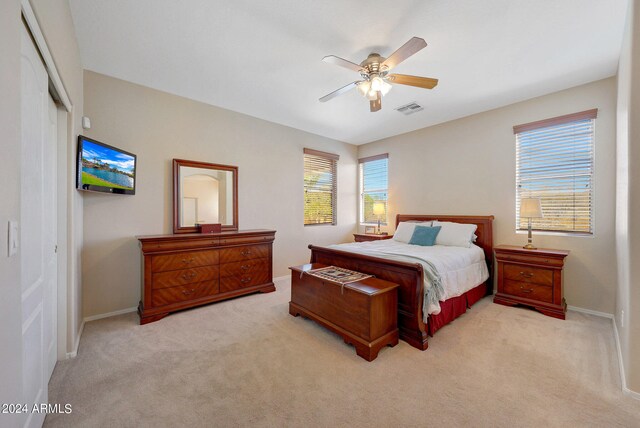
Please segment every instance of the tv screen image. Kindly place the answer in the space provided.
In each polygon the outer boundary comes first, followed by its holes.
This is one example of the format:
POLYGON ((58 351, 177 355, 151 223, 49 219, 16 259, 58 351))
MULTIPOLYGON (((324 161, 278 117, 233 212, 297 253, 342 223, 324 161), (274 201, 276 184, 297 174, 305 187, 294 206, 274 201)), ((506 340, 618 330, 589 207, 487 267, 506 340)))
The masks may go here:
POLYGON ((78 166, 77 189, 120 194, 135 194, 135 183, 136 155, 127 152, 80 135, 78 141, 78 166))

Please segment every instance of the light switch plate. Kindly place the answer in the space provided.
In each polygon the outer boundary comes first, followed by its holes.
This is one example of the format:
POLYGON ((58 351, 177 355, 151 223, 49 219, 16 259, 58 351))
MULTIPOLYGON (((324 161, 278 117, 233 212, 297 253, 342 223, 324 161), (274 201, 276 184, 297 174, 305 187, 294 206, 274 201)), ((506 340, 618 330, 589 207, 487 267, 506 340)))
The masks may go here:
POLYGON ((19 231, 18 221, 9 221, 8 238, 8 257, 11 257, 17 254, 19 245, 19 237, 18 239, 19 231))

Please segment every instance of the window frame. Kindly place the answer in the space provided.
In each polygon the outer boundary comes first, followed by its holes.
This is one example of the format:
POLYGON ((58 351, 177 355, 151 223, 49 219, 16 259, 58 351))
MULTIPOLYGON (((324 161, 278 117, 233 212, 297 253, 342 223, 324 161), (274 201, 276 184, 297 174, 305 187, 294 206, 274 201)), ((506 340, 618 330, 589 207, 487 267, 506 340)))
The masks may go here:
POLYGON ((516 138, 515 145, 515 218, 515 231, 519 234, 528 232, 526 227, 521 228, 521 223, 519 213, 519 203, 521 196, 519 188, 521 184, 519 167, 521 160, 519 150, 519 134, 525 132, 587 120, 591 120, 591 155, 590 157, 591 165, 589 180, 590 185, 589 220, 589 231, 577 230, 554 230, 545 228, 533 227, 532 230, 537 234, 546 235, 582 237, 593 237, 595 234, 595 206, 596 150, 596 123, 598 108, 588 110, 519 125, 513 126, 513 132, 516 138))
POLYGON ((339 155, 308 148, 303 148, 303 199, 303 226, 333 226, 337 225, 337 204, 338 196, 337 198, 338 165, 339 155), (306 222, 306 203, 307 185, 304 177, 307 171, 305 163, 307 157, 321 158, 330 163, 331 171, 331 207, 332 211, 331 216, 331 222, 309 223, 306 222))
POLYGON ((383 189, 376 189, 366 192, 367 193, 378 193, 385 192, 387 196, 385 203, 385 210, 384 219, 381 219, 380 224, 384 226, 388 225, 388 207, 389 197, 388 184, 389 166, 388 162, 389 156, 388 152, 383 154, 375 155, 358 159, 359 195, 359 216, 358 220, 360 225, 378 225, 377 221, 366 222, 364 218, 364 208, 365 210, 364 198, 365 194, 364 187, 364 164, 374 161, 385 159, 387 160, 387 168, 386 172, 387 176, 387 188, 383 189))

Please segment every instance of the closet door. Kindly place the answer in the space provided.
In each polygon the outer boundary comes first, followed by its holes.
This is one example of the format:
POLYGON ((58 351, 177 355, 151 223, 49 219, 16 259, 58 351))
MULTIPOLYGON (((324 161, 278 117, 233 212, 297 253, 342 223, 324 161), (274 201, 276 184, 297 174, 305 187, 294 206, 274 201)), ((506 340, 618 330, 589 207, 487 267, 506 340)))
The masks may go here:
POLYGON ((21 193, 20 240, 22 307, 22 341, 23 403, 29 407, 30 412, 25 415, 24 427, 40 427, 46 414, 30 411, 34 406, 48 402, 48 383, 55 360, 56 322, 57 259, 56 254, 56 143, 53 137, 49 118, 50 98, 48 91, 48 75, 28 32, 23 25, 21 37, 21 193))

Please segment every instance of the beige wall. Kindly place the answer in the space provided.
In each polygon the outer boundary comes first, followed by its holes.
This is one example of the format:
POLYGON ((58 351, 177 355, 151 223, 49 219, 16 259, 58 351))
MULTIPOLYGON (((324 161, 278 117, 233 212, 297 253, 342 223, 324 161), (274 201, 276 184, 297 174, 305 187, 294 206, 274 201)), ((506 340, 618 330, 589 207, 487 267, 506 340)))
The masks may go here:
MULTIPOLYGON (((20 150, 21 146, 20 111, 20 2, 16 0, 0 1, 0 89, 0 148, 2 163, 0 169, 0 182, 4 183, 0 188, 0 265, 0 325, 0 362, 0 403, 19 402, 22 396, 21 300, 20 273, 20 254, 11 258, 7 258, 7 225, 9 220, 18 220, 20 216, 20 150)), ((2 414, 0 418, 0 426, 20 426, 20 415, 10 415, 2 414)))
POLYGON ((88 136, 134 153, 138 156, 136 195, 127 196, 87 193, 84 198, 84 238, 83 261, 84 309, 85 317, 137 306, 140 296, 140 255, 135 235, 168 233, 172 231, 171 159, 178 158, 239 166, 239 224, 241 229, 264 228, 277 230, 274 252, 274 276, 286 275, 288 266, 309 261, 308 243, 327 244, 351 240, 355 227, 357 150, 354 146, 140 86, 91 72, 85 71, 85 114, 91 118, 92 126, 88 136), (303 227, 303 147, 308 147, 339 154, 338 189, 338 226, 303 227))
POLYGON ((526 234, 515 234, 515 140, 512 129, 514 125, 594 108, 600 109, 596 125, 595 206, 595 233, 593 237, 579 237, 534 235, 534 243, 540 247, 570 249, 572 254, 566 259, 565 280, 565 296, 569 305, 612 314, 615 306, 616 268, 614 240, 615 187, 615 78, 604 80, 427 128, 368 144, 359 147, 359 158, 389 152, 389 192, 390 232, 394 227, 395 213, 414 214, 440 214, 495 215, 494 236, 496 244, 526 244, 526 234))
POLYGON ((640 1, 630 1, 618 73, 617 128, 616 250, 617 254, 619 283, 616 302, 615 318, 619 336, 627 387, 634 391, 640 392, 640 265, 637 258, 640 253, 640 228, 637 221, 640 216, 640 84, 637 78, 640 73, 640 1))

